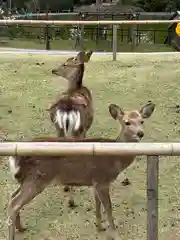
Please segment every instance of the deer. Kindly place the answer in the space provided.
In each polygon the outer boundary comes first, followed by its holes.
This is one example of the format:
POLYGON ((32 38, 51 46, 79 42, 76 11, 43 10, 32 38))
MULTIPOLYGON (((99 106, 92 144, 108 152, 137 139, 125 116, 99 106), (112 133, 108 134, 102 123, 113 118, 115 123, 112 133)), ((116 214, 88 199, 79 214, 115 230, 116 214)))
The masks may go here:
MULTIPOLYGON (((20 219, 20 211, 25 205, 29 203, 51 183, 56 180, 60 184, 68 186, 84 186, 93 188, 95 204, 95 211, 97 232, 105 230, 102 224, 102 219, 101 208, 102 206, 106 214, 109 227, 107 233, 112 239, 116 239, 118 236, 112 213, 112 205, 110 195, 110 186, 117 178, 120 173, 132 164, 136 156, 122 156, 112 155, 101 155, 92 155, 56 156, 13 156, 9 157, 9 161, 10 171, 14 179, 19 183, 19 187, 12 195, 7 209, 8 225, 8 240, 15 240, 15 230, 22 232, 26 230, 23 226, 20 219)), ((31 140, 34 142, 100 142, 139 142, 144 136, 143 124, 145 119, 149 118, 155 110, 155 104, 149 101, 138 110, 129 111, 125 111, 119 106, 115 104, 109 104, 109 112, 113 119, 117 121, 121 126, 121 130, 116 139, 102 138, 79 139, 55 138, 41 138, 31 140)))
POLYGON ((93 102, 91 93, 89 89, 84 86, 82 82, 85 68, 84 66, 84 62, 87 62, 87 58, 89 59, 92 54, 92 50, 86 53, 81 50, 75 58, 71 58, 67 59, 67 61, 57 68, 52 70, 53 74, 60 76, 68 80, 68 89, 60 95, 58 99, 51 105, 49 109, 47 109, 50 113, 50 117, 52 122, 54 123, 59 137, 73 137, 84 138, 87 132, 91 126, 93 121, 94 114, 93 107, 93 102))
MULTIPOLYGON (((84 86, 82 82, 85 68, 84 63, 89 61, 93 51, 91 50, 87 52, 82 51, 78 53, 76 57, 69 58, 62 64, 57 68, 52 69, 52 74, 63 77, 68 80, 68 89, 60 95, 56 102, 52 104, 48 110, 50 113, 50 118, 56 129, 58 137, 72 137, 78 139, 82 139, 86 137, 86 133, 92 125, 93 121, 94 113, 92 96, 90 90, 84 86)), ((69 199, 68 203, 69 207, 73 208, 77 206, 74 201, 73 196, 73 188, 65 186, 64 189, 65 192, 69 192, 69 199)))
MULTIPOLYGON (((89 61, 93 52, 94 51, 90 50, 86 52, 83 51, 84 55, 84 59, 83 57, 84 60, 84 63, 90 62, 89 61)), ((77 60, 79 55, 79 52, 76 57, 71 57, 66 60, 69 62, 70 62, 74 60, 77 60)), ((52 69, 52 74, 56 74, 58 72, 59 68, 56 68, 52 69)), ((63 65, 60 65, 60 69, 61 67, 63 65)))

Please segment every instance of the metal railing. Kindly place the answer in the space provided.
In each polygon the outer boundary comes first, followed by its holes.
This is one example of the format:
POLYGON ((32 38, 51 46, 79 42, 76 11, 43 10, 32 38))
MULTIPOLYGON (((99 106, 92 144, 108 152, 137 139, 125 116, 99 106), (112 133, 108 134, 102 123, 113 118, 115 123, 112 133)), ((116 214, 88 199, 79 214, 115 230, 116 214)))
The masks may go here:
MULTIPOLYGON (((180 20, 176 19, 177 20, 134 20, 114 21, 109 21, 105 20, 99 21, 62 21, 56 20, 58 21, 52 20, 0 20, 0 25, 9 26, 9 25, 28 26, 34 26, 45 27, 47 31, 46 32, 46 40, 48 44, 47 45, 49 48, 49 44, 50 38, 47 33, 48 33, 48 26, 54 27, 61 26, 70 26, 75 25, 79 26, 96 25, 100 26, 101 25, 108 25, 112 26, 112 40, 113 56, 113 60, 116 60, 117 51, 117 47, 118 39, 117 41, 118 31, 117 26, 119 25, 123 25, 127 24, 131 26, 132 25, 136 25, 157 24, 165 24, 170 23, 168 24, 179 23, 180 21, 180 20)), ((133 44, 135 44, 135 38, 136 34, 134 34, 132 40, 133 44)))

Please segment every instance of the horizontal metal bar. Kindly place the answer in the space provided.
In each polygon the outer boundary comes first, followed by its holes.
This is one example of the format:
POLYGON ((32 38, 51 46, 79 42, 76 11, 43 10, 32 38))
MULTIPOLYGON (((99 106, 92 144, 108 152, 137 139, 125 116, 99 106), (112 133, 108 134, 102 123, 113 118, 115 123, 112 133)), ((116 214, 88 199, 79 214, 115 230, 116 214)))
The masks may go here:
POLYGON ((111 142, 107 143, 99 142, 0 142, 0 156, 7 155, 17 155, 21 156, 26 155, 31 156, 35 155, 48 156, 60 156, 67 155, 65 156, 76 155, 162 155, 166 155, 170 156, 172 155, 176 156, 180 155, 180 143, 123 143, 111 142))
MULTIPOLYGON (((136 12, 132 13, 124 12, 117 13, 111 12, 109 12, 105 14, 107 15, 118 16, 129 15, 136 14, 134 15, 143 16, 171 16, 175 14, 175 12, 136 12)), ((60 13, 54 12, 48 12, 49 17, 50 16, 61 16, 68 15, 66 16, 79 15, 80 13, 81 12, 58 12, 60 13)), ((23 14, 14 14, 10 16, 18 18, 20 17, 24 17, 39 16, 46 16, 47 14, 48 13, 27 13, 23 14)), ((86 14, 90 16, 96 15, 100 15, 104 16, 105 15, 104 12, 88 12, 83 10, 81 13, 81 14, 86 14)))
POLYGON ((0 25, 15 25, 13 24, 22 25, 52 25, 56 26, 63 25, 75 25, 73 24, 80 25, 110 25, 119 24, 117 25, 124 24, 128 24, 132 25, 139 24, 166 24, 179 23, 180 21, 180 19, 172 20, 133 20, 115 21, 109 21, 105 20, 99 21, 70 21, 52 20, 7 20, 1 19, 0 21, 0 25))
MULTIPOLYGON (((47 16, 47 13, 28 13, 24 14, 14 14, 10 16, 12 17, 19 18, 23 17, 27 17, 40 16, 47 16)), ((67 16, 77 15, 80 13, 71 12, 67 13, 69 12, 61 13, 54 13, 48 12, 48 16, 64 16, 68 15, 67 16)))

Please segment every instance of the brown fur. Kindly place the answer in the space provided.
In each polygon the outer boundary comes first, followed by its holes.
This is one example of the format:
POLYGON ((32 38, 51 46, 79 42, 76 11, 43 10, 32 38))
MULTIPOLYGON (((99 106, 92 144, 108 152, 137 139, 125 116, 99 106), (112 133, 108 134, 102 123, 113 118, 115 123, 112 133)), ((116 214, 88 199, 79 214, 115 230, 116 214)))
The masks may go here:
POLYGON ((63 77, 67 79, 69 83, 68 90, 61 94, 61 95, 54 104, 53 103, 49 109, 51 121, 53 122, 56 128, 59 137, 66 137, 64 132, 55 121, 56 110, 59 109, 68 113, 73 110, 80 112, 81 124, 78 131, 72 131, 72 137, 84 138, 86 133, 92 125, 94 114, 92 97, 91 93, 87 87, 83 86, 82 81, 84 73, 84 62, 88 62, 92 54, 92 51, 86 52, 81 52, 74 58, 70 58, 63 64, 58 68, 53 70, 53 72, 56 72, 56 75, 63 77))
POLYGON ((82 86, 82 87, 76 90, 68 90, 64 93, 61 96, 49 109, 51 121, 53 122, 57 131, 59 137, 65 137, 64 131, 63 131, 55 121, 55 118, 56 110, 59 109, 68 113, 73 110, 75 111, 79 111, 80 113, 81 120, 81 124, 78 130, 79 131, 73 131, 72 133, 72 137, 79 138, 84 138, 87 132, 91 126, 93 121, 94 115, 92 97, 90 92, 86 87, 82 86))
MULTIPOLYGON (((80 113, 80 125, 78 129, 73 128, 71 131, 71 137, 78 139, 82 139, 85 138, 87 132, 91 126, 94 118, 93 102, 91 93, 87 87, 83 86, 82 82, 84 74, 84 63, 89 61, 93 51, 87 52, 79 52, 77 56, 73 58, 68 58, 65 63, 61 64, 59 67, 52 70, 53 74, 60 76, 68 80, 68 90, 61 94, 61 95, 57 100, 49 109, 50 114, 50 118, 54 125, 58 134, 58 137, 67 137, 64 128, 60 127, 59 123, 57 122, 56 117, 57 109, 63 112, 70 114, 75 111, 80 113)), ((73 189, 66 186, 64 189, 66 191, 70 191, 69 200, 69 207, 76 207, 72 195, 73 189)), ((68 130, 69 125, 69 121, 66 120, 66 126, 68 130)))
MULTIPOLYGON (((101 213, 100 208, 102 204, 106 212, 112 239, 114 239, 116 233, 114 221, 112 215, 112 210, 111 201, 109 193, 110 184, 118 177, 119 173, 129 166, 134 160, 136 156, 112 156, 108 155, 96 156, 85 156, 81 155, 58 157, 54 157, 46 156, 48 157, 35 156, 15 157, 14 161, 18 167, 18 170, 14 176, 20 185, 19 189, 13 194, 8 209, 9 236, 8 240, 14 240, 15 232, 15 227, 20 231, 24 230, 20 222, 20 211, 24 205, 28 203, 39 194, 54 180, 55 180, 64 185, 71 186, 92 186, 94 190, 95 203, 96 207, 96 222, 98 230, 102 230, 103 229, 101 221, 101 213)), ((117 139, 97 138, 80 140, 74 139, 41 138, 37 138, 31 141, 72 142, 73 141, 82 142, 138 142, 142 137, 143 130, 142 127, 142 120, 151 116, 154 110, 155 105, 153 103, 149 103, 142 107, 136 118, 130 118, 131 112, 125 112, 116 105, 112 104, 109 107, 109 111, 112 117, 122 125, 122 129, 117 139), (128 120, 130 124, 126 124, 128 120)))

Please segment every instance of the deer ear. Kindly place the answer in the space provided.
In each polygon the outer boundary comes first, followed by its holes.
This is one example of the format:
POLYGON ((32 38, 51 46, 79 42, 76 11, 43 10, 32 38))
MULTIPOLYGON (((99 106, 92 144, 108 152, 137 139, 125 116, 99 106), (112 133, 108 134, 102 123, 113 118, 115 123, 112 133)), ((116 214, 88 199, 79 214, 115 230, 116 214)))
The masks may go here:
POLYGON ((109 107, 109 111, 111 115, 115 120, 120 119, 123 117, 124 113, 124 112, 120 107, 115 104, 110 104, 109 107))
POLYGON ((85 54, 85 62, 89 62, 90 59, 93 52, 91 49, 89 52, 88 50, 85 54))
POLYGON ((66 62, 71 62, 75 60, 77 58, 75 57, 71 57, 69 58, 68 58, 64 64, 68 63, 66 62))
POLYGON ((84 51, 80 51, 77 55, 75 59, 76 59, 78 63, 79 61, 82 65, 85 61, 85 57, 86 53, 84 51))
POLYGON ((152 114, 153 113, 155 108, 155 104, 150 101, 149 102, 141 107, 140 111, 139 111, 143 118, 149 118, 152 114))

